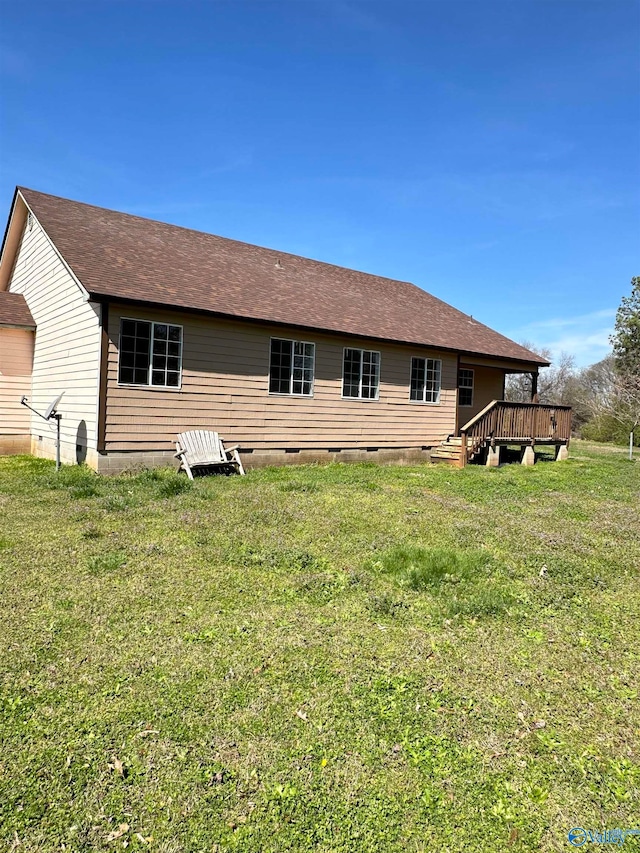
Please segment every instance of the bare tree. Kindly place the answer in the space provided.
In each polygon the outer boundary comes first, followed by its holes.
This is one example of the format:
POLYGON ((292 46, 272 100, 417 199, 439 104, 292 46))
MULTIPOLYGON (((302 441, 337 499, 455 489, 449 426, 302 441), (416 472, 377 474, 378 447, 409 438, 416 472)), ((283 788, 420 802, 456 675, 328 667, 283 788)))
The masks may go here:
MULTIPOLYGON (((538 377, 538 392, 540 404, 571 405, 571 401, 567 398, 572 380, 575 375, 575 365, 574 358, 563 351, 559 356, 556 363, 549 367, 541 368, 538 377)), ((507 376, 505 390, 505 396, 508 401, 517 402, 530 402, 532 389, 531 376, 527 373, 522 374, 512 374, 507 376)), ((542 358, 551 361, 551 351, 546 348, 538 348, 530 342, 525 341, 520 344, 528 349, 538 353, 542 358)))
POLYGON ((578 397, 580 403, 588 412, 591 420, 597 422, 607 418, 609 422, 615 422, 621 425, 627 435, 633 440, 632 434, 640 427, 640 376, 631 373, 623 374, 617 369, 615 356, 611 354, 603 360, 582 371, 579 378, 580 390, 578 397))
POLYGON ((609 414, 625 425, 630 435, 630 456, 632 452, 634 433, 640 424, 640 276, 631 279, 631 295, 623 298, 617 312, 614 331, 610 339, 613 349, 611 387, 608 403, 609 414))

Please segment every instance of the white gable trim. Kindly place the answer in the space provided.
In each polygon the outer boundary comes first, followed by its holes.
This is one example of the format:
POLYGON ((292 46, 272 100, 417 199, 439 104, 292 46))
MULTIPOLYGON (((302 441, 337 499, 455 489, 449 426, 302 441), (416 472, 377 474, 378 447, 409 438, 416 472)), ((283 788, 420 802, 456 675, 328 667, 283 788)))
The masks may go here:
POLYGON ((28 212, 25 228, 28 228, 28 218, 30 215, 38 225, 48 242, 80 291, 85 302, 90 302, 90 296, 88 292, 67 262, 43 226, 39 221, 35 214, 20 191, 18 191, 18 195, 25 205, 28 212))

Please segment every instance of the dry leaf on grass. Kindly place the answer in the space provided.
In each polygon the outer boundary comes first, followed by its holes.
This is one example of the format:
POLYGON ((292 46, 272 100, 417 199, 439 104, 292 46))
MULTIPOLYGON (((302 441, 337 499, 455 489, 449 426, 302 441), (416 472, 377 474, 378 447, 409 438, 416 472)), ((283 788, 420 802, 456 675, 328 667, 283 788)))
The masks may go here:
POLYGON ((114 755, 112 758, 112 763, 109 764, 109 768, 115 771, 119 775, 124 779, 125 771, 123 762, 114 755))
POLYGON ((105 838, 106 841, 110 842, 118 839, 125 835, 129 831, 130 827, 127 823, 119 824, 118 828, 109 833, 105 838))

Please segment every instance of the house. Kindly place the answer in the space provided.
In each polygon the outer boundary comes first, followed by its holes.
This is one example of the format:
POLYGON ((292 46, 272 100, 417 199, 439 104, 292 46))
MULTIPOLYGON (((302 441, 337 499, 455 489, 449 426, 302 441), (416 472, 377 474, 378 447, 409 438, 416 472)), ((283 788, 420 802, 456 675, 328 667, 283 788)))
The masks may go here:
POLYGON ((246 466, 321 459, 422 459, 494 400, 503 400, 506 373, 527 371, 535 379, 545 360, 410 283, 393 280, 20 188, 15 191, 0 257, 0 453, 28 452, 51 459, 55 454, 55 428, 19 404, 23 394, 40 411, 61 391, 61 460, 87 463, 100 472, 173 462, 175 434, 191 429, 214 428, 229 442, 239 443, 246 466))

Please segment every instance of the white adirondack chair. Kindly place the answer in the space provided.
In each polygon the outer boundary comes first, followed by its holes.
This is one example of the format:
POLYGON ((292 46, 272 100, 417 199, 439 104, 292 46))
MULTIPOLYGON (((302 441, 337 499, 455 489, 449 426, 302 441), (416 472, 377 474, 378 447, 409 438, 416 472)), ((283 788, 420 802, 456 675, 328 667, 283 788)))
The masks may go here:
POLYGON ((243 476, 245 472, 238 451, 239 444, 226 449, 218 433, 205 430, 196 430, 179 434, 176 444, 176 452, 175 456, 181 460, 181 468, 185 470, 189 479, 193 480, 193 468, 217 468, 223 473, 230 473, 234 471, 243 476))

